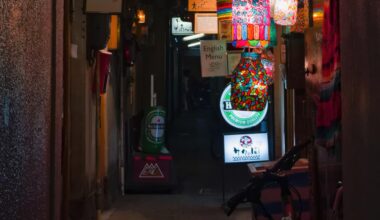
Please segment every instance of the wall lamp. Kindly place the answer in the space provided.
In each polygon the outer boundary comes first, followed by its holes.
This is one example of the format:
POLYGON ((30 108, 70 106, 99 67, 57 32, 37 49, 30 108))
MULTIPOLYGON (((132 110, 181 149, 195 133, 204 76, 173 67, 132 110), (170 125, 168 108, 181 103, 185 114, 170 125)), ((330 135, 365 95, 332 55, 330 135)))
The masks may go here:
POLYGON ((203 33, 199 33, 201 34, 196 34, 184 37, 182 40, 184 41, 188 41, 201 38, 205 36, 205 34, 203 33))
POLYGON ((200 41, 197 42, 188 44, 189 49, 190 47, 194 47, 200 45, 200 41))
POLYGON ((146 16, 144 10, 140 9, 138 9, 137 12, 138 23, 140 24, 144 24, 146 20, 146 16))

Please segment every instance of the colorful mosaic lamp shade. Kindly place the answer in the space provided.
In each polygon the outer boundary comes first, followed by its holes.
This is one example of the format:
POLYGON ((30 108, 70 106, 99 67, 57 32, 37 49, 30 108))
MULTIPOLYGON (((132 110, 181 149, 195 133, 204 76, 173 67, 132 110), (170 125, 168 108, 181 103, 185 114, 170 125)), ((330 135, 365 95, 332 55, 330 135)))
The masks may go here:
POLYGON ((265 107, 267 100, 268 95, 267 86, 270 81, 270 79, 265 70, 264 66, 261 61, 260 54, 254 53, 242 53, 241 59, 239 63, 233 72, 232 81, 231 96, 231 100, 233 109, 237 110, 246 111, 262 111, 265 107))
POLYGON ((297 0, 276 0, 275 4, 274 13, 274 21, 279 25, 288 26, 293 25, 296 23, 297 11, 297 7, 298 3, 297 0))
POLYGON ((292 27, 291 25, 290 31, 293 32, 300 33, 304 33, 305 29, 309 26, 309 7, 308 0, 299 0, 298 2, 298 6, 296 22, 292 27))
POLYGON ((233 0, 232 5, 232 22, 233 44, 236 47, 240 48, 245 47, 267 48, 269 45, 271 35, 270 28, 271 24, 270 15, 270 7, 269 0, 233 0))
POLYGON ((232 0, 217 0, 217 15, 218 19, 225 20, 231 20, 232 18, 232 0))

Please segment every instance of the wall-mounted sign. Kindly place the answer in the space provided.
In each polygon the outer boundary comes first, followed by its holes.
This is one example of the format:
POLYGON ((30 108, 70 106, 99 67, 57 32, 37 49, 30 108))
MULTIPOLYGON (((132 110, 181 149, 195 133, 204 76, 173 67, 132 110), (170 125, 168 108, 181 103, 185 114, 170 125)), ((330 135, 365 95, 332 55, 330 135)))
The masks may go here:
POLYGON ((171 22, 172 28, 172 35, 188 35, 193 34, 193 27, 192 22, 188 22, 182 21, 180 17, 173 17, 172 20, 172 24, 171 22))
POLYGON ((100 0, 86 0, 86 12, 89 13, 121 13, 122 11, 122 0, 114 0, 110 1, 100 0))
POLYGON ((197 12, 213 12, 217 10, 217 4, 216 0, 188 0, 188 11, 197 12))
POLYGON ((196 33, 215 34, 219 33, 218 32, 218 23, 217 14, 215 13, 196 13, 194 19, 194 27, 195 25, 194 32, 196 33))
POLYGON ((231 84, 229 84, 225 89, 222 94, 220 101, 220 110, 223 117, 226 122, 230 125, 236 128, 243 129, 245 129, 253 127, 259 124, 265 118, 268 108, 268 101, 263 111, 241 111, 233 110, 232 108, 232 104, 230 99, 231 95, 231 84))
POLYGON ((218 23, 218 39, 220 40, 224 40, 231 41, 233 39, 232 36, 232 20, 228 19, 224 20, 219 20, 218 23))
POLYGON ((267 161, 269 160, 268 139, 268 133, 256 133, 252 134, 236 134, 224 135, 224 163, 245 163, 252 162, 267 161))
POLYGON ((227 69, 226 42, 221 40, 203 40, 205 41, 201 41, 200 49, 201 65, 201 69, 202 77, 207 77, 226 76, 227 74, 227 69))

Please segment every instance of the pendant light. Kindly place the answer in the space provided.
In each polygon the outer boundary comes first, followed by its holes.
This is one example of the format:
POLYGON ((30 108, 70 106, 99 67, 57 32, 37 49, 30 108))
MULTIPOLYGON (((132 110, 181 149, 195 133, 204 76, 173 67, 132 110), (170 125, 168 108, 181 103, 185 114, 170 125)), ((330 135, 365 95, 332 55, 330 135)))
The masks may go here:
POLYGON ((260 54, 250 52, 242 53, 240 61, 233 72, 232 80, 231 97, 232 106, 234 110, 249 111, 262 111, 265 107, 267 100, 268 94, 267 90, 267 86, 269 82, 269 78, 262 63, 260 58, 260 54))
POLYGON ((297 0, 276 0, 274 8, 274 20, 276 24, 286 26, 294 25, 296 23, 297 11, 297 0))

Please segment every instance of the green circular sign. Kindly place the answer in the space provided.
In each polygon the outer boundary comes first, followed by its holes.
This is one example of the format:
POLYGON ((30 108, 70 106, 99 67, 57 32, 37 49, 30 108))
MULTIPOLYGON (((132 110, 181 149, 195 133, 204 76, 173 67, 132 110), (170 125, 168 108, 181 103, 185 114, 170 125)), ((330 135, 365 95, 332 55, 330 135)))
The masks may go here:
POLYGON ((233 110, 232 108, 232 104, 230 99, 231 95, 231 84, 229 84, 225 89, 222 94, 220 101, 220 110, 223 117, 227 123, 236 128, 243 129, 249 128, 253 127, 257 125, 265 118, 268 108, 268 103, 266 103, 264 110, 260 111, 243 111, 233 110))

